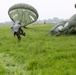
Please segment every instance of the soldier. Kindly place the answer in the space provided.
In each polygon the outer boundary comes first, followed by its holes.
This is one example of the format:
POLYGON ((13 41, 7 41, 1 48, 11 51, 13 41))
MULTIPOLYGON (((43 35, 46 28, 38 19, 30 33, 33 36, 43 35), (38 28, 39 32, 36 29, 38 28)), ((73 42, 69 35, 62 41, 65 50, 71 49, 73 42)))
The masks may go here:
POLYGON ((21 36, 20 35, 26 36, 25 35, 25 33, 22 29, 22 27, 19 21, 17 21, 11 28, 14 36, 15 38, 15 34, 16 35, 18 39, 18 43, 21 39, 21 36))

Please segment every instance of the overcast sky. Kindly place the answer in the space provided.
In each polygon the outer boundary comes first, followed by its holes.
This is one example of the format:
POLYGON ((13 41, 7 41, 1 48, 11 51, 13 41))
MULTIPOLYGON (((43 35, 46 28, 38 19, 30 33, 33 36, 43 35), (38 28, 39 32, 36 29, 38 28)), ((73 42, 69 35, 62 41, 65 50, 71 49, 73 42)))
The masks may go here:
POLYGON ((58 17, 60 19, 68 19, 69 18, 76 13, 76 8, 75 10, 74 6, 76 2, 76 0, 1 0, 0 3, 0 22, 9 21, 10 19, 8 15, 8 9, 13 5, 19 3, 24 3, 32 5, 34 7, 35 7, 39 14, 39 18, 37 18, 41 20, 46 19, 52 19, 54 17, 58 17))

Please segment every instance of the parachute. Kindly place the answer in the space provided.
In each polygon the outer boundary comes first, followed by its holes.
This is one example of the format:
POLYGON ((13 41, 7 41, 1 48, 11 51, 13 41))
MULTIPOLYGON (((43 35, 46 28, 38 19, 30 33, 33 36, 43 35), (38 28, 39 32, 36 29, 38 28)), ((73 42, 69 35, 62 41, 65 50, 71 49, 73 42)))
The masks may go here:
POLYGON ((55 35, 68 34, 74 34, 75 33, 76 35, 76 14, 75 14, 67 21, 62 21, 53 26, 54 27, 50 30, 50 34, 55 35))
POLYGON ((30 24, 36 21, 37 20, 39 15, 38 14, 37 10, 33 7, 30 5, 23 3, 20 3, 16 4, 10 7, 8 11, 8 14, 10 18, 13 22, 19 21, 21 24, 21 25, 25 27, 26 26, 29 24, 30 24))

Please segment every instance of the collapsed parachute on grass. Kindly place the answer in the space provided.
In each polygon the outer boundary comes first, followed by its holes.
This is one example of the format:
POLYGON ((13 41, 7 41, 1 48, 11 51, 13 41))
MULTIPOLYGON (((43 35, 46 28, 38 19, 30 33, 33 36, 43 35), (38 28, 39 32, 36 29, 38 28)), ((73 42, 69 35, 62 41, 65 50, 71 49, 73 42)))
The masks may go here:
POLYGON ((24 26, 25 26, 34 22, 38 19, 38 13, 36 9, 30 5, 22 3, 17 3, 19 4, 16 4, 9 8, 8 13, 9 16, 13 22, 19 21, 23 27, 24 26))
POLYGON ((67 21, 58 22, 58 23, 54 25, 52 29, 50 30, 50 34, 55 35, 67 34, 71 34, 75 33, 76 35, 76 14, 74 15, 67 21))

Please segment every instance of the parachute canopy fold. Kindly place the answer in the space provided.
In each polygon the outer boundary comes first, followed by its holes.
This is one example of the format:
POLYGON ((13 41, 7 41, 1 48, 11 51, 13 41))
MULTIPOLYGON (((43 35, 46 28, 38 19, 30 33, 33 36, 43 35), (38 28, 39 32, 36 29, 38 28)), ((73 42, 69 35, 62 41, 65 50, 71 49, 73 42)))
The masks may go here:
POLYGON ((19 21, 23 27, 24 26, 25 26, 34 22, 37 20, 39 15, 38 14, 37 10, 33 7, 30 5, 22 3, 17 3, 19 4, 16 4, 9 8, 8 13, 9 16, 13 22, 19 21))

